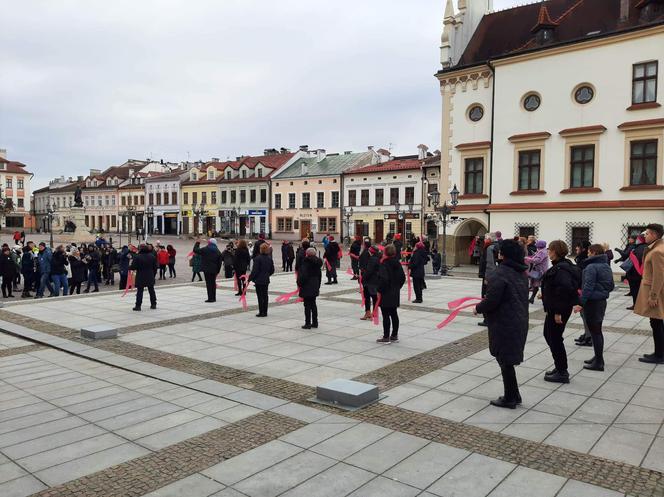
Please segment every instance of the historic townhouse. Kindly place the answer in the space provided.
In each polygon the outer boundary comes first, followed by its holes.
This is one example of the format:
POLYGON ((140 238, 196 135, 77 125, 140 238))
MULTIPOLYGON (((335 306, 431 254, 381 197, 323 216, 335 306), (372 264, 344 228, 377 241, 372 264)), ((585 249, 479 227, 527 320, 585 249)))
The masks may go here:
POLYGON ((612 247, 623 245, 629 233, 641 230, 646 223, 664 221, 664 112, 662 105, 664 42, 664 0, 549 0, 489 14, 490 0, 460 0, 456 15, 451 0, 447 4, 441 50, 442 70, 437 73, 443 101, 442 132, 442 192, 457 184, 461 197, 455 213, 466 219, 449 227, 455 236, 457 261, 464 262, 471 237, 486 230, 501 230, 505 236, 534 234, 544 239, 562 238, 572 245, 580 241, 609 242, 612 247))
POLYGON ((135 232, 143 228, 144 224, 145 200, 145 182, 151 175, 156 173, 136 173, 119 185, 119 229, 123 232, 135 232))
POLYGON ((34 191, 33 196, 33 211, 35 218, 35 227, 41 231, 48 231, 52 228, 55 231, 64 230, 66 222, 73 219, 69 210, 74 203, 74 196, 77 186, 84 187, 84 181, 82 175, 75 179, 71 177, 67 178, 61 176, 50 181, 48 186, 34 191), (52 226, 49 225, 49 219, 47 211, 49 206, 55 206, 52 222, 52 226))
POLYGON ((0 221, 0 227, 23 229, 31 226, 31 208, 30 201, 31 195, 30 184, 33 174, 26 170, 25 164, 15 161, 11 161, 6 158, 6 150, 0 148, 0 197, 4 202, 2 217, 0 221))
POLYGON ((281 168, 287 167, 297 159, 301 153, 292 153, 283 147, 280 151, 273 149, 266 149, 263 156, 256 156, 242 157, 225 165, 222 174, 222 179, 219 185, 219 200, 222 231, 226 233, 253 236, 263 233, 270 236, 275 227, 270 224, 270 180, 273 174, 281 168))
POLYGON ((376 242, 382 242, 386 235, 400 233, 408 239, 414 234, 421 235, 422 223, 422 162, 426 154, 426 147, 422 145, 420 155, 397 157, 387 157, 387 161, 346 171, 343 175, 344 235, 351 237, 355 235, 369 236, 376 242))
POLYGON ((180 167, 168 172, 152 175, 144 179, 145 190, 144 195, 149 206, 145 214, 145 226, 146 232, 170 235, 180 235, 183 231, 181 203, 181 183, 189 178, 189 169, 193 164, 182 163, 180 167))
POLYGON ((343 220, 341 194, 343 190, 342 173, 351 169, 378 163, 381 157, 372 149, 362 153, 346 152, 342 154, 328 154, 323 150, 311 152, 305 149, 300 157, 291 164, 274 174, 272 178, 272 200, 270 216, 274 237, 292 240, 300 239, 312 235, 317 240, 321 240, 325 234, 330 233, 338 238, 341 234, 341 224, 343 220))
POLYGON ((219 214, 218 194, 219 184, 223 177, 223 171, 231 163, 227 162, 220 162, 214 158, 211 162, 193 167, 188 171, 187 176, 181 184, 182 233, 189 234, 197 234, 222 231, 221 220, 219 214))

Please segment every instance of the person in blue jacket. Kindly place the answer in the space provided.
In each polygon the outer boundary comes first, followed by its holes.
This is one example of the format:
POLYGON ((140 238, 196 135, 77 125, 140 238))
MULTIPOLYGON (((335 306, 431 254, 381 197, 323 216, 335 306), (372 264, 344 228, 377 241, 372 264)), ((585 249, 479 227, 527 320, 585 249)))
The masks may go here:
POLYGON ((588 257, 584 262, 584 267, 582 275, 582 291, 579 305, 575 307, 575 313, 583 310, 586 322, 591 335, 595 357, 585 361, 584 369, 596 371, 604 371, 603 351, 604 345, 604 338, 602 332, 602 325, 606 310, 608 297, 615 287, 613 276, 604 247, 600 244, 593 244, 588 249, 588 257))
POLYGON ((48 288, 51 297, 55 296, 55 293, 51 283, 51 270, 52 254, 51 249, 47 247, 45 243, 41 242, 39 245, 38 261, 40 273, 40 280, 37 292, 35 298, 42 298, 44 294, 44 290, 48 288))

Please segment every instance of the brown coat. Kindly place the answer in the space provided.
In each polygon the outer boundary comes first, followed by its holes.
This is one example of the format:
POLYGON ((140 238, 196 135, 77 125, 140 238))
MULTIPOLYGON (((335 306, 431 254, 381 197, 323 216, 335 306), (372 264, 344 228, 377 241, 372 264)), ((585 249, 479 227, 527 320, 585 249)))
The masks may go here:
POLYGON ((636 314, 649 318, 664 319, 664 240, 657 240, 648 246, 644 254, 643 261, 643 271, 642 280, 634 310, 636 314), (648 301, 656 301, 657 305, 651 308, 648 301))

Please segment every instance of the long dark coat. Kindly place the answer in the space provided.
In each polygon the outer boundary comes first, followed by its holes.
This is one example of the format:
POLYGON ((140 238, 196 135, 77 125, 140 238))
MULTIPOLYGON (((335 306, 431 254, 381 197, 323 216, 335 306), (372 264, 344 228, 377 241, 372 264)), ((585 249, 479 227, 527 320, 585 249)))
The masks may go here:
POLYGON ((247 249, 236 248, 233 263, 233 267, 237 275, 242 275, 246 273, 248 269, 250 262, 251 258, 249 253, 247 249))
POLYGON ((362 270, 362 281, 363 287, 365 287, 370 295, 376 295, 378 291, 379 280, 380 257, 378 254, 372 255, 367 250, 363 254, 367 253, 365 269, 362 270))
POLYGON ((488 325, 489 347, 490 352, 501 365, 519 365, 523 360, 523 354, 528 332, 529 309, 528 296, 528 278, 525 272, 527 267, 509 260, 504 260, 494 271, 487 283, 487 290, 485 299, 476 306, 476 311, 484 315, 488 325))
POLYGON ((221 271, 222 259, 221 253, 216 245, 211 245, 201 248, 199 242, 196 242, 193 250, 195 254, 199 254, 201 257, 201 272, 217 275, 221 271))
POLYGON ((323 261, 317 256, 305 257, 302 261, 298 273, 297 284, 299 288, 299 297, 304 298, 309 298, 318 297, 320 288, 322 276, 321 271, 323 261))
POLYGON ((378 279, 378 290, 381 295, 381 302, 380 306, 387 308, 399 307, 400 303, 400 291, 406 279, 405 273, 399 261, 396 257, 389 257, 379 264, 378 279))
POLYGON ((136 277, 134 286, 138 288, 140 287, 153 286, 155 285, 155 274, 158 268, 156 256, 147 249, 142 249, 137 255, 133 257, 130 269, 136 271, 136 277))
POLYGON ((410 273, 412 278, 418 278, 423 279, 425 276, 425 267, 428 262, 429 257, 424 249, 416 249, 413 253, 409 262, 410 273))
POLYGON ((249 279, 251 281, 256 285, 268 285, 270 282, 270 277, 274 272, 274 264, 272 259, 269 255, 261 254, 254 259, 253 267, 249 279))

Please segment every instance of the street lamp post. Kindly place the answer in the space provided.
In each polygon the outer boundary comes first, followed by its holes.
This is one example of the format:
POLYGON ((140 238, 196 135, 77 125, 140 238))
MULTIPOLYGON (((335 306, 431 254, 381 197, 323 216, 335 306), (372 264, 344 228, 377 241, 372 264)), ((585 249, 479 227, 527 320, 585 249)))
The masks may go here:
POLYGON ((456 183, 450 193, 451 200, 449 206, 446 200, 441 208, 439 205, 440 194, 437 190, 427 194, 433 205, 435 213, 432 217, 433 217, 437 225, 442 223, 443 227, 443 241, 442 256, 441 275, 446 276, 448 272, 446 248, 447 248, 447 241, 446 237, 447 233, 447 225, 449 217, 458 204, 458 197, 459 193, 456 183))
POLYGON ((198 220, 196 228, 196 234, 200 234, 203 230, 200 230, 201 226, 201 216, 203 216, 204 215, 206 211, 204 202, 202 202, 197 208, 196 204, 192 205, 192 211, 197 220, 198 220))
POLYGON ((51 250, 53 247, 53 230, 52 226, 55 215, 56 210, 56 206, 55 201, 52 205, 48 204, 47 205, 47 213, 49 225, 50 239, 50 244, 51 250))
POLYGON ((151 205, 146 208, 147 225, 147 229, 146 230, 148 235, 152 235, 153 225, 152 227, 154 215, 154 207, 151 205))
POLYGON ((344 215, 346 227, 346 233, 347 243, 350 243, 350 219, 352 218, 353 214, 353 208, 351 207, 346 207, 344 210, 344 215))

